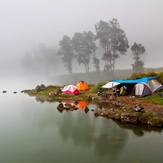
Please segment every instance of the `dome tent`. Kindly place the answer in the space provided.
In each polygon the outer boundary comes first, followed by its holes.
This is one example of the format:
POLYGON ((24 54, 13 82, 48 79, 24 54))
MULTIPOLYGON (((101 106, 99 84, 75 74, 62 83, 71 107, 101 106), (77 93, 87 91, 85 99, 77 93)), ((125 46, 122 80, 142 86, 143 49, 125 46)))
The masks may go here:
POLYGON ((63 93, 66 94, 76 95, 80 94, 80 93, 76 86, 72 85, 67 85, 69 86, 65 86, 62 90, 63 93))
POLYGON ((89 90, 89 86, 87 82, 83 81, 81 81, 77 83, 77 86, 78 90, 83 91, 89 90))
POLYGON ((135 85, 134 90, 136 96, 146 96, 152 94, 152 92, 147 85, 146 85, 142 83, 139 83, 135 85))

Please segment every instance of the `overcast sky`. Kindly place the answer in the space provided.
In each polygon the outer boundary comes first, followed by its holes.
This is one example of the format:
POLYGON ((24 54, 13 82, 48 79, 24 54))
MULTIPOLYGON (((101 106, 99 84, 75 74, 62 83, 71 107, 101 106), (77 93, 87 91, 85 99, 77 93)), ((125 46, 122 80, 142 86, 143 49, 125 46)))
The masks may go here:
MULTIPOLYGON (((101 20, 101 19, 106 21, 112 19, 113 17, 118 19, 121 26, 126 32, 130 45, 134 42, 142 43, 147 50, 148 54, 145 59, 146 63, 146 66, 150 67, 154 66, 156 67, 163 66, 163 44, 163 1, 161 0, 0 0, 0 64, 6 64, 10 60, 18 60, 28 50, 40 43, 45 43, 49 46, 56 47, 57 43, 61 38, 65 34, 72 36, 73 32, 79 32, 85 30, 94 30, 94 24, 101 20)), ((117 66, 121 68, 126 68, 130 66, 126 63, 126 56, 120 61, 118 62, 117 66)))

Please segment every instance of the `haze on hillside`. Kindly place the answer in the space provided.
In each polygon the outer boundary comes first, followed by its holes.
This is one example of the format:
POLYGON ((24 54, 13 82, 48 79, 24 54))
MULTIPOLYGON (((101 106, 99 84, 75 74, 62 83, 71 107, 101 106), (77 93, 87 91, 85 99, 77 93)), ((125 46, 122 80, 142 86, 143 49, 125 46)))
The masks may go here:
MULTIPOLYGON (((163 13, 162 8, 163 4, 162 0, 106 0, 31 0, 6 0, 4 1, 0 0, 0 57, 1 55, 0 64, 0 74, 5 77, 22 75, 28 71, 25 67, 31 67, 31 65, 22 66, 22 58, 26 57, 27 60, 32 55, 36 60, 37 64, 30 70, 31 74, 38 66, 41 72, 45 70, 43 67, 49 67, 51 70, 50 74, 62 74, 67 73, 61 60, 56 54, 59 47, 59 42, 65 34, 72 37, 75 32, 91 31, 95 34, 95 24, 101 20, 108 21, 115 17, 118 21, 121 28, 124 30, 129 42, 129 47, 135 42, 141 43, 145 47, 146 51, 143 59, 145 63, 145 67, 161 67, 163 58, 162 54, 163 48, 162 44, 163 40, 163 21, 162 17, 163 13), (46 55, 38 53, 41 47, 48 47, 49 56, 56 55, 46 61, 46 55)), ((133 61, 130 50, 128 50, 125 56, 120 57, 116 62, 115 67, 117 69, 131 69, 133 61)), ((84 69, 79 67, 78 63, 74 63, 73 68, 75 72, 84 72, 84 69)), ((93 71, 92 66, 89 71, 93 71)))

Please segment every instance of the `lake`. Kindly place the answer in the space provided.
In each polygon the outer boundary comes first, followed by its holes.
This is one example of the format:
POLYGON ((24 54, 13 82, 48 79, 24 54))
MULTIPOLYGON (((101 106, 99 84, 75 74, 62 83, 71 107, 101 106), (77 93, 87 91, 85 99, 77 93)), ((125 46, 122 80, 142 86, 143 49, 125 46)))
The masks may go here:
POLYGON ((5 163, 84 163, 104 163, 108 162, 112 163, 151 163, 155 162, 159 163, 163 163, 163 157, 162 153, 163 149, 163 132, 160 130, 157 131, 132 127, 129 128, 111 120, 100 117, 96 118, 91 110, 95 108, 97 106, 91 105, 88 106, 89 110, 87 113, 82 108, 72 112, 64 111, 60 113, 57 109, 58 103, 54 103, 40 102, 36 101, 34 97, 30 97, 21 93, 13 94, 11 90, 4 94, 0 93, 0 162, 5 163))

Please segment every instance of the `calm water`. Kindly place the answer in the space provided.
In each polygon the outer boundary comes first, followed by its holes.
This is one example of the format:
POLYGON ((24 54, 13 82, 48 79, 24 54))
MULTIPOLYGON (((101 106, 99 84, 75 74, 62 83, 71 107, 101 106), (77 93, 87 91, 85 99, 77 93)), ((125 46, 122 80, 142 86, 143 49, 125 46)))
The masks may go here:
MULTIPOLYGON (((147 131, 134 129, 128 129, 122 128, 116 123, 114 121, 102 118, 95 118, 92 112, 90 110, 87 114, 82 110, 71 112, 66 112, 60 113, 56 108, 58 104, 56 103, 46 103, 37 102, 34 98, 21 94, 12 94, 12 92, 8 92, 7 94, 0 93, 0 163, 78 163, 112 163, 110 162, 117 163, 121 162, 128 163, 163 163, 163 132, 147 131)), ((89 106, 90 109, 95 106, 89 106)))

